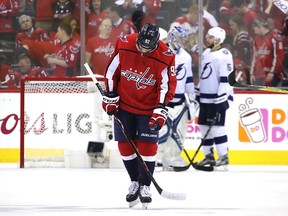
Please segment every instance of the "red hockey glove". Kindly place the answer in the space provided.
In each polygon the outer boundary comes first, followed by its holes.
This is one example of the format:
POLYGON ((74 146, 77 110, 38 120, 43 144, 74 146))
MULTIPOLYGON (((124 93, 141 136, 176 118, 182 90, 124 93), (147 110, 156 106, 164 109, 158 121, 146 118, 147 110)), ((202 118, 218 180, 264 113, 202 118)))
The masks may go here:
POLYGON ((109 115, 113 115, 117 113, 118 112, 119 102, 119 95, 115 92, 105 92, 102 101, 102 106, 105 112, 109 115))
POLYGON ((168 109, 162 104, 158 104, 157 108, 155 108, 149 122, 149 126, 151 131, 159 131, 165 123, 168 115, 168 109))

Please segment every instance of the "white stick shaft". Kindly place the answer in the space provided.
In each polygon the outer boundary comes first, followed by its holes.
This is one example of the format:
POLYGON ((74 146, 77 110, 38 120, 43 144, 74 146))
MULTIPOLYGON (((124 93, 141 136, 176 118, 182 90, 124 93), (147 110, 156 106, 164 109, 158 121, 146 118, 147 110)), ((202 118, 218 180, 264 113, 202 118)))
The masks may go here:
POLYGON ((84 66, 86 69, 88 73, 96 85, 96 83, 98 83, 97 79, 96 79, 95 75, 92 71, 88 63, 85 63, 84 66))

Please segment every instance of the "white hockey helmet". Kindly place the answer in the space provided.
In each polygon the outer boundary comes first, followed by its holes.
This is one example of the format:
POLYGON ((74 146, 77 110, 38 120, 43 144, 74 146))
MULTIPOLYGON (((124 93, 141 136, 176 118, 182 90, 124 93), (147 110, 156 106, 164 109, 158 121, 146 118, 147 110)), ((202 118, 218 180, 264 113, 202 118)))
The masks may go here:
POLYGON ((165 29, 161 28, 159 28, 160 37, 159 40, 163 40, 162 41, 166 39, 168 34, 168 33, 165 29))
POLYGON ((215 39, 220 39, 220 44, 223 43, 226 37, 226 33, 225 30, 219 27, 214 27, 210 29, 209 29, 207 34, 211 36, 214 36, 215 39))
POLYGON ((168 44, 170 48, 172 48, 176 51, 178 52, 181 47, 183 47, 184 43, 188 41, 188 35, 185 29, 180 26, 174 26, 174 28, 170 31, 168 32, 167 41, 168 44))

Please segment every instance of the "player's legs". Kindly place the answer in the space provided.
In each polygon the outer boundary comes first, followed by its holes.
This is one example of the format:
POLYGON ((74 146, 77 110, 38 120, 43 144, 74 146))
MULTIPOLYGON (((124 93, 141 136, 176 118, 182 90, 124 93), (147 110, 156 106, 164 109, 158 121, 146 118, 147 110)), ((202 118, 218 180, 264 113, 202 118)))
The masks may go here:
MULTIPOLYGON (((128 190, 129 191, 127 195, 126 196, 126 201, 129 202, 129 207, 133 207, 135 205, 139 202, 139 199, 138 199, 140 187, 139 182, 139 178, 138 161, 137 156, 135 152, 126 138, 121 129, 116 121, 114 121, 114 132, 115 140, 118 141, 118 148, 125 167, 127 171, 131 181, 131 184, 128 190)), ((121 109, 120 109, 118 113, 118 117, 122 123, 128 136, 133 140, 135 144, 136 130, 136 124, 135 120, 131 114, 121 109)))

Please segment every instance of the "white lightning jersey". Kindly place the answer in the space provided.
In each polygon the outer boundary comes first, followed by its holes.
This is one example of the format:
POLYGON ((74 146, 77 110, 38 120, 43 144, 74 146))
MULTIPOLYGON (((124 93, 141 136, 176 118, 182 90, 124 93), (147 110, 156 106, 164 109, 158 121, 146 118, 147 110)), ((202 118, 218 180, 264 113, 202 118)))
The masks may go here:
POLYGON ((194 83, 192 69, 192 59, 188 52, 184 49, 180 48, 178 53, 175 53, 175 68, 177 80, 177 84, 174 97, 170 102, 175 103, 185 100, 184 93, 188 93, 190 100, 191 98, 194 93, 194 83))
POLYGON ((233 88, 229 85, 228 80, 228 75, 232 72, 234 67, 233 62, 233 58, 231 52, 225 48, 222 48, 216 51, 212 51, 209 47, 203 52, 201 65, 202 69, 199 79, 199 83, 196 89, 196 94, 200 96, 200 102, 202 103, 211 104, 215 103, 216 104, 224 102, 229 99, 229 100, 233 100, 233 88))

